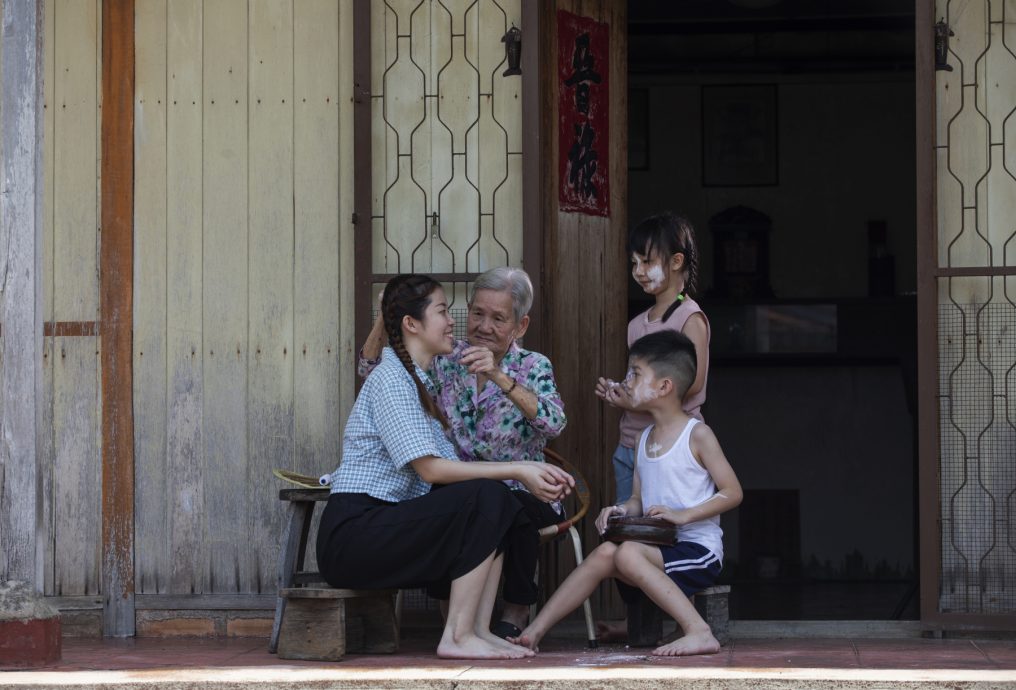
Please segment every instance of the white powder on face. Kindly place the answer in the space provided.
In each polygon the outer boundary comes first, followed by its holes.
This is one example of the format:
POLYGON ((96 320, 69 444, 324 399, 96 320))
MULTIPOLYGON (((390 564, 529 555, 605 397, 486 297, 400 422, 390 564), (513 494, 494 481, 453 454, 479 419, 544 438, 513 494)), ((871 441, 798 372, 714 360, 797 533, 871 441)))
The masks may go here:
POLYGON ((659 397, 659 392, 650 386, 647 382, 643 381, 638 384, 631 394, 632 403, 637 407, 656 399, 659 397))
POLYGON ((654 265, 649 268, 646 273, 647 281, 647 288, 650 290, 657 290, 664 281, 664 273, 662 267, 659 265, 654 265))

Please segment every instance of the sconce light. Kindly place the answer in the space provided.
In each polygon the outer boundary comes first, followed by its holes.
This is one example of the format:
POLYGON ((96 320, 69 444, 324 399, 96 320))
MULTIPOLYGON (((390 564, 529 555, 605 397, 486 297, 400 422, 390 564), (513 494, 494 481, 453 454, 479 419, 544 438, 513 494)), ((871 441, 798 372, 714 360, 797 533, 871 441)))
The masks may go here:
POLYGON ((501 40, 505 45, 506 58, 508 63, 508 69, 504 71, 502 76, 521 75, 520 63, 521 59, 521 30, 513 25, 503 36, 501 40))
POLYGON ((935 67, 936 71, 953 71, 953 67, 948 64, 948 51, 949 37, 956 35, 942 19, 935 26, 935 67))

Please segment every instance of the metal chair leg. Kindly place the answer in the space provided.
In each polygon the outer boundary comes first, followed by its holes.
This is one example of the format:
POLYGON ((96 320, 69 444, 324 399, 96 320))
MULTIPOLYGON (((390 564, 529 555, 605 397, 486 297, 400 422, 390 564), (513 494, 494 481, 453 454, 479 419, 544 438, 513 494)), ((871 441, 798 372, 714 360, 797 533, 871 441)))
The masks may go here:
MULTIPOLYGON (((590 601, 587 597, 583 603, 587 632, 587 640, 589 648, 596 648, 598 644, 596 637, 595 627, 592 614, 590 601)), ((572 525, 569 530, 574 549, 577 568, 583 561, 583 557, 581 541, 577 529, 572 525)))

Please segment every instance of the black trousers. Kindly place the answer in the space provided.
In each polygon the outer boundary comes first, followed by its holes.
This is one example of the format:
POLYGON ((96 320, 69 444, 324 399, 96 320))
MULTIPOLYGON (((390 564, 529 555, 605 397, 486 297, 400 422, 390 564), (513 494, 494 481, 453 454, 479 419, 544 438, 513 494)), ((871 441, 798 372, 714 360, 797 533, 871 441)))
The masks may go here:
MULTIPOLYGON (((503 566, 503 581, 502 597, 505 602, 530 606, 538 601, 539 590, 535 577, 539 554, 539 539, 538 530, 544 527, 557 524, 563 520, 547 503, 522 490, 512 490, 512 494, 521 505, 530 525, 528 530, 514 530, 508 534, 509 543, 505 551, 503 566)), ((450 579, 435 583, 427 588, 429 596, 446 601, 450 593, 450 579)), ((448 487, 440 487, 441 492, 448 487)))
POLYGON ((370 589, 425 587, 436 582, 449 582, 473 570, 492 553, 509 551, 518 539, 517 533, 535 534, 521 505, 503 483, 485 478, 452 484, 420 497, 397 503, 384 502, 365 494, 332 494, 322 515, 317 540, 317 559, 322 576, 332 587, 370 589))

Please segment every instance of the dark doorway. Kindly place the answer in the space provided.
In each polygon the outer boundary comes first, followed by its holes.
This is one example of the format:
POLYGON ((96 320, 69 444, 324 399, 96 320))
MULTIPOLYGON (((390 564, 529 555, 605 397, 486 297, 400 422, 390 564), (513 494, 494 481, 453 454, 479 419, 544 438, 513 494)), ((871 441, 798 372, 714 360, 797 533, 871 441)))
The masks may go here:
MULTIPOLYGON (((732 584, 731 617, 738 619, 886 619, 918 617, 916 535, 916 287, 914 6, 912 0, 849 1, 845 0, 638 0, 629 3, 629 223, 667 208, 686 215, 695 227, 702 259, 699 300, 712 324, 711 361, 704 418, 716 432, 746 491, 742 507, 723 518, 726 582, 732 584)), ((630 317, 651 304, 632 280, 629 292, 630 317)))

